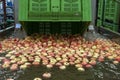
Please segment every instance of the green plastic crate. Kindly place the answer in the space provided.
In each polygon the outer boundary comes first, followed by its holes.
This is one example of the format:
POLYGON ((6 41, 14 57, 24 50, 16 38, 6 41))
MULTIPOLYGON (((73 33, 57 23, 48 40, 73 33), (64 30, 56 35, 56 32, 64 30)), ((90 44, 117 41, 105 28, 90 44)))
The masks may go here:
POLYGON ((115 24, 119 24, 119 19, 120 21, 119 17, 120 19, 120 3, 119 3, 114 0, 105 0, 105 4, 104 15, 104 21, 107 22, 114 23, 115 24))
POLYGON ((98 0, 98 16, 97 14, 98 19, 102 19, 103 15, 103 9, 104 5, 103 7, 104 3, 104 0, 98 0))
POLYGON ((116 25, 111 23, 103 22, 103 27, 111 30, 115 32, 118 32, 119 26, 120 25, 116 25))
POLYGON ((28 35, 35 34, 33 33, 46 34, 79 34, 83 35, 84 33, 88 27, 90 23, 91 22, 21 22, 21 23, 27 34, 28 35))
POLYGON ((102 26, 102 20, 101 19, 97 19, 97 25, 98 27, 102 26))
POLYGON ((65 21, 74 21, 72 22, 79 21, 91 21, 91 0, 19 0, 19 21, 46 21, 50 22, 50 21, 54 22, 65 21))

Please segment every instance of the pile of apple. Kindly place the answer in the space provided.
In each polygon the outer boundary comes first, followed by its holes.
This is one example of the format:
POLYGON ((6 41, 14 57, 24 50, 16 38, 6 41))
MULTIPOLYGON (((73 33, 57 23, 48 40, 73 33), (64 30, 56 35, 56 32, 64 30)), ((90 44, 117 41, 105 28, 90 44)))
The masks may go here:
POLYGON ((13 38, 5 39, 5 40, 0 42, 0 54, 6 52, 8 53, 4 56, 6 57, 0 57, 0 61, 2 62, 1 68, 9 68, 10 70, 25 69, 28 67, 30 67, 32 65, 39 66, 43 65, 47 67, 48 68, 52 68, 55 66, 59 67, 62 70, 66 69, 66 67, 72 65, 76 67, 79 71, 83 71, 87 68, 90 68, 94 66, 98 62, 104 62, 106 58, 107 59, 112 60, 114 64, 119 64, 120 60, 120 45, 110 40, 104 39, 97 39, 94 41, 86 41, 85 39, 78 35, 55 35, 35 35, 33 36, 29 36, 22 40, 23 39, 13 38))

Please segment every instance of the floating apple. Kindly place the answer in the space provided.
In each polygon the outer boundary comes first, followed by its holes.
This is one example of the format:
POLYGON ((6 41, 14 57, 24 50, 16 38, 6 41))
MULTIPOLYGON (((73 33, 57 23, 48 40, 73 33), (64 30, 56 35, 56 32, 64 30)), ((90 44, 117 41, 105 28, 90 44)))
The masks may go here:
POLYGON ((97 39, 93 41, 86 41, 85 39, 78 35, 65 36, 59 35, 61 36, 55 35, 41 35, 41 36, 37 34, 36 35, 27 37, 24 39, 12 38, 1 41, 0 42, 0 54, 2 54, 1 52, 6 52, 8 53, 4 56, 6 57, 0 57, 0 61, 2 62, 1 67, 4 68, 9 68, 12 70, 16 69, 17 68, 25 69, 31 65, 41 66, 41 64, 47 67, 47 68, 51 68, 54 66, 56 66, 63 70, 66 69, 67 66, 74 65, 78 70, 83 71, 86 69, 84 68, 90 68, 95 65, 96 65, 97 62, 103 62, 107 59, 112 60, 114 64, 119 64, 120 62, 120 45, 107 39, 97 39))
POLYGON ((41 64, 39 62, 35 61, 32 63, 34 66, 39 66, 41 64))
POLYGON ((43 80, 40 78, 34 78, 34 80, 43 80))
POLYGON ((45 78, 51 78, 51 73, 46 72, 46 74, 45 72, 42 76, 45 78))
POLYGON ((65 70, 66 68, 66 66, 62 65, 59 67, 61 70, 65 70))
POLYGON ((18 70, 18 64, 12 64, 10 68, 10 70, 14 71, 17 70, 18 70))
POLYGON ((80 68, 79 66, 78 71, 83 71, 81 72, 85 71, 85 69, 81 67, 80 68))
POLYGON ((47 68, 52 68, 54 66, 51 64, 46 65, 47 68))
POLYGON ((2 66, 2 68, 9 68, 10 66, 10 64, 4 63, 2 66))
POLYGON ((119 61, 115 61, 117 60, 113 61, 114 64, 119 64, 119 61))
POLYGON ((6 80, 13 80, 15 79, 9 78, 6 80))
POLYGON ((23 70, 27 68, 27 64, 24 64, 20 66, 20 69, 24 69, 23 70))

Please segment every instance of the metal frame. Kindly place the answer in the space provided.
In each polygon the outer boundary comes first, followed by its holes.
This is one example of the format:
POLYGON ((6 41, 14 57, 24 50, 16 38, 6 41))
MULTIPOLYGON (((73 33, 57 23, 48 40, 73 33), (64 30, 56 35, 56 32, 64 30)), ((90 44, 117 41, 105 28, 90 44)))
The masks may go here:
POLYGON ((6 15, 6 0, 0 0, 0 2, 3 2, 3 6, 4 16, 4 28, 6 28, 6 23, 5 23, 7 18, 6 15))
MULTIPOLYGON (((4 18, 3 29, 0 30, 0 33, 3 33, 7 31, 8 30, 10 30, 14 28, 15 27, 15 23, 14 21, 14 25, 9 27, 7 27, 7 18, 6 5, 6 0, 0 0, 1 3, 2 1, 3 7, 3 12, 4 12, 3 16, 4 18)), ((5 33, 5 35, 6 35, 6 34, 5 33)))

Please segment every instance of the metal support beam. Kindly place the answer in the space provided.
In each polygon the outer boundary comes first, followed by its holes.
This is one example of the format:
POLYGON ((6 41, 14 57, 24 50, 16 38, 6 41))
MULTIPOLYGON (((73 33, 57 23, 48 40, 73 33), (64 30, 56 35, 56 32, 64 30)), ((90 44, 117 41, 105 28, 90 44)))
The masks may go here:
MULTIPOLYGON (((4 21, 5 23, 7 19, 6 14, 6 0, 3 0, 3 4, 4 16, 4 21)), ((4 24, 4 28, 6 28, 6 24, 4 24)))

